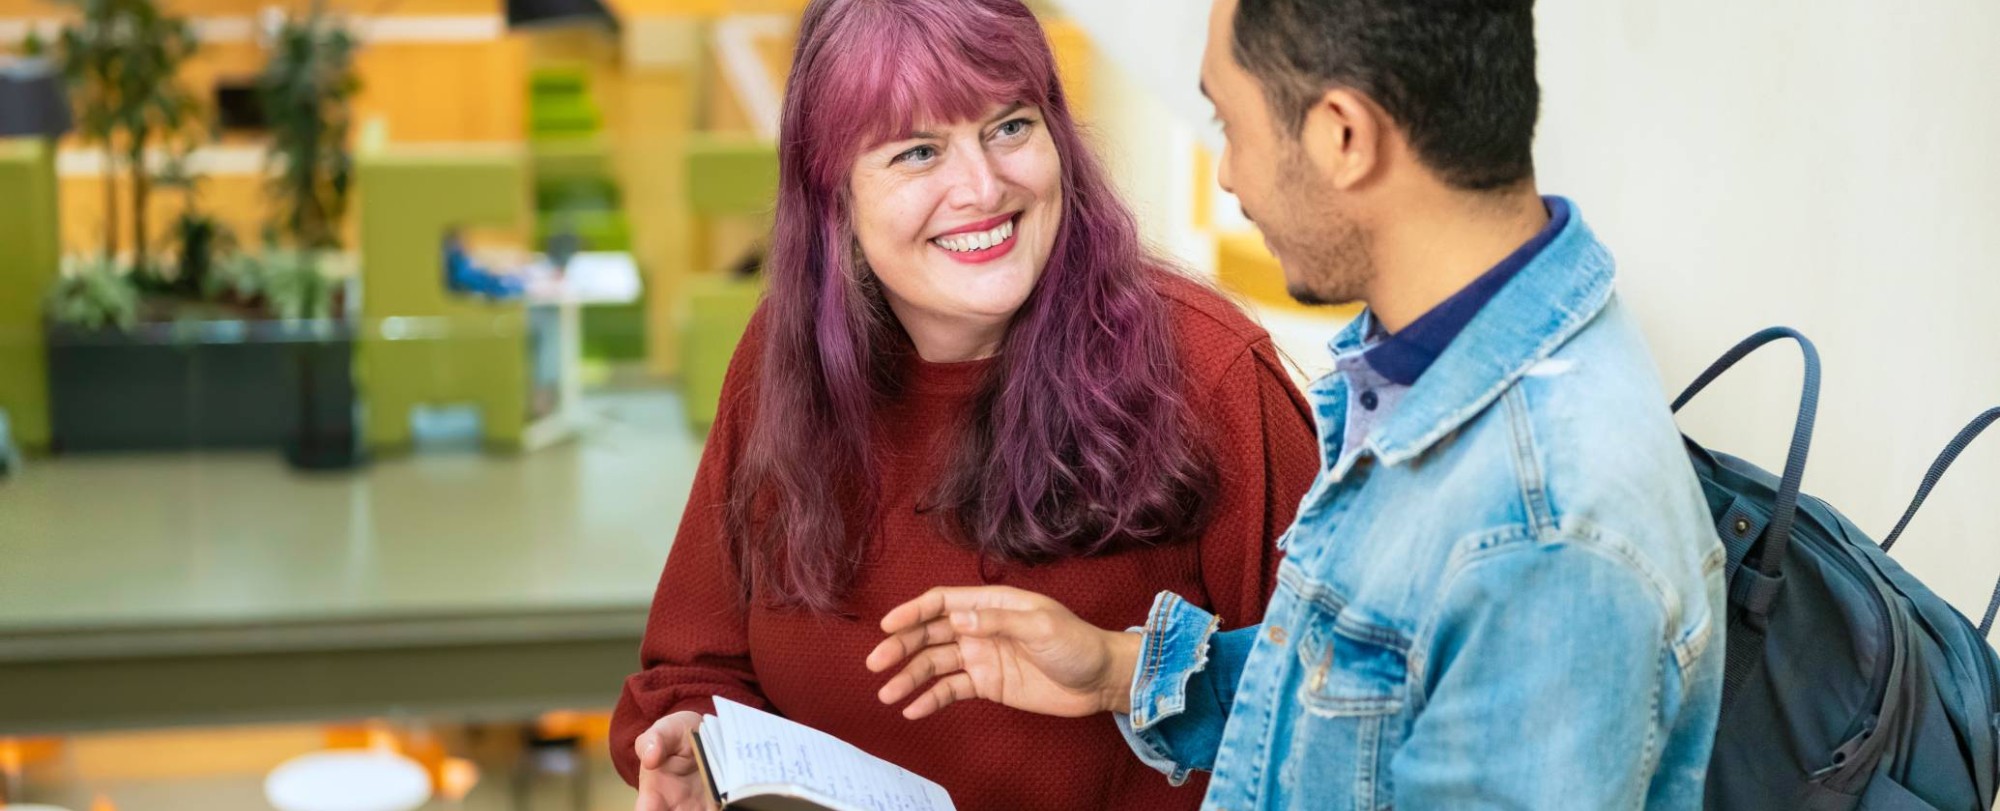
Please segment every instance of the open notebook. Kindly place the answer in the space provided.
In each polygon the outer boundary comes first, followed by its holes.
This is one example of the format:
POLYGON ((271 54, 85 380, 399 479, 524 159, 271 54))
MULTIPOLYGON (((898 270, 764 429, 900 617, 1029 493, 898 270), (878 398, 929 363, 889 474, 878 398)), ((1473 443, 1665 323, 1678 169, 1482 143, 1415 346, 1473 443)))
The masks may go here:
POLYGON ((693 735, 700 770, 721 808, 738 811, 955 811, 949 795, 938 785, 827 734, 795 722, 719 697, 715 699, 717 714, 706 716, 693 735))

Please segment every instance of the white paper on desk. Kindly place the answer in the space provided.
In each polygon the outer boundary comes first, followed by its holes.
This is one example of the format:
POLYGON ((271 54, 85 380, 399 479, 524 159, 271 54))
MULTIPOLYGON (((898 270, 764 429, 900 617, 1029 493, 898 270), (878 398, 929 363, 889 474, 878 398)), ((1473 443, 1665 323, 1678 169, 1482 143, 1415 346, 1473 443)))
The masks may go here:
POLYGON ((865 752, 840 739, 798 723, 717 696, 717 715, 702 724, 701 733, 711 774, 725 803, 742 790, 760 786, 799 786, 858 811, 954 811, 950 796, 937 784, 865 752))
POLYGON ((572 256, 564 269, 563 275, 571 296, 581 303, 596 304, 622 304, 636 302, 643 293, 642 285, 636 262, 631 254, 622 252, 583 252, 572 256))

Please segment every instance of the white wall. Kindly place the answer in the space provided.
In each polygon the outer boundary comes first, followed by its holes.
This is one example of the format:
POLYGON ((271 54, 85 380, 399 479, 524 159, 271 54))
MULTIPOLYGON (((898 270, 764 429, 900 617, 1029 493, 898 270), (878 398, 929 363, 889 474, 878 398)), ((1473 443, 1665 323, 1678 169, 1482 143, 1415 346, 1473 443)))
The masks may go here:
MULTIPOLYGON (((1620 259, 1623 296, 1645 326, 1668 387, 1676 389, 1736 340, 1765 325, 1792 324, 1816 339, 1827 364, 1819 429, 1806 485, 1878 537, 1891 527, 1934 454, 1964 422, 1985 407, 2000 406, 2000 49, 2000 5, 1988 0, 1933 0, 1904 4, 1865 0, 1542 0, 1538 9, 1545 102, 1537 155, 1543 189, 1571 197, 1620 259)), ((2000 429, 1965 457, 1896 552, 1910 569, 1976 619, 2000 570, 2000 429)), ((1205 134, 1208 111, 1193 88, 1207 0, 1069 0, 1058 5, 1092 32, 1100 47, 1187 129, 1205 134)), ((1691 436, 1776 469, 1781 463, 1798 388, 1797 355, 1775 347, 1705 394, 1682 421, 1691 436)))
MULTIPOLYGON (((1766 325, 1788 323, 1815 339, 1826 363, 1820 422, 1806 485, 1879 539, 1894 523, 1933 456, 1963 423, 1985 407, 2000 406, 2000 78, 2000 6, 1986 0, 1933 0, 1904 4, 1864 0, 1545 0, 1538 6, 1545 113, 1537 153, 1543 189, 1571 196, 1620 259, 1623 296, 1644 324, 1669 387, 1679 387, 1736 340, 1766 325)), ((1976 620, 2000 571, 2000 429, 1965 457, 1896 550, 1905 565, 1976 620)), ((1799 380, 1796 353, 1774 347, 1692 405, 1682 424, 1696 439, 1778 468, 1799 380)))
POLYGON ((1198 143, 1198 129, 1179 116, 1142 80, 1115 58, 1100 49, 1092 71, 1094 107, 1087 134, 1127 203, 1131 207, 1147 240, 1160 252, 1177 258, 1193 271, 1212 274, 1216 247, 1211 236, 1192 226, 1196 182, 1213 184, 1212 179, 1194 177, 1194 157, 1198 143))

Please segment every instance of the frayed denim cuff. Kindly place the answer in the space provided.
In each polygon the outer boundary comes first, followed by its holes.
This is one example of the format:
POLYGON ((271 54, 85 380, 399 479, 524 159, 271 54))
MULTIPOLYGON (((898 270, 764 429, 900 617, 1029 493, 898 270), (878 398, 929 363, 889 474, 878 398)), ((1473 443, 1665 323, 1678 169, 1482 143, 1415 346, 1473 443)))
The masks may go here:
POLYGON ((1132 712, 1130 716, 1119 715, 1116 720, 1136 754, 1147 764, 1167 774, 1175 785, 1183 783, 1190 769, 1173 759, 1166 739, 1152 728, 1162 721, 1176 716, 1188 709, 1187 690, 1191 678, 1206 667, 1210 641, 1218 626, 1218 618, 1168 591, 1158 594, 1142 632, 1142 651, 1130 690, 1132 712))
POLYGON ((1187 685, 1191 677, 1206 666, 1209 643, 1218 626, 1218 617, 1190 604, 1174 593, 1162 592, 1157 596, 1143 631, 1142 653, 1136 668, 1130 695, 1134 728, 1142 733, 1160 721, 1179 715, 1187 706, 1187 685))

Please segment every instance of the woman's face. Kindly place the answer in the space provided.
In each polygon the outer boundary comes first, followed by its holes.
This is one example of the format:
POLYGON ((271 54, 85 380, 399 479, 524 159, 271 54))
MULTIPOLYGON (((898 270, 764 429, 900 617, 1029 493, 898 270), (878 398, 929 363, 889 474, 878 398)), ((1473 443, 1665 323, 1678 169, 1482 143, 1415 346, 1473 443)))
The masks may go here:
POLYGON ((921 125, 908 137, 880 145, 858 156, 852 172, 853 226, 863 254, 883 288, 890 305, 924 358, 935 361, 967 360, 994 354, 1011 318, 1029 296, 1044 269, 1063 213, 1060 157, 1037 108, 1014 104, 994 107, 982 120, 921 125))

